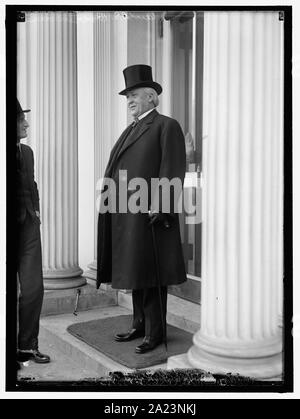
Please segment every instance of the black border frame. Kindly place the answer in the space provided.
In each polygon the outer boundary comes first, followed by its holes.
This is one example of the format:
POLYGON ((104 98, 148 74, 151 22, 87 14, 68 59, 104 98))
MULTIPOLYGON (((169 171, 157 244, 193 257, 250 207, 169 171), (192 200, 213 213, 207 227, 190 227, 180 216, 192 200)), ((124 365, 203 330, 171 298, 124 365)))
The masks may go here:
POLYGON ((156 392, 225 392, 293 392, 294 387, 292 322, 293 310, 293 249, 292 172, 292 29, 292 6, 169 6, 132 6, 86 5, 82 6, 74 5, 6 5, 6 99, 6 185, 7 189, 6 198, 7 217, 6 224, 7 253, 6 276, 6 301, 7 305, 6 320, 6 391, 33 391, 42 392, 49 391, 88 392, 119 391, 124 393, 135 391, 156 392), (16 342, 16 301, 17 283, 12 279, 16 277, 15 250, 16 236, 15 218, 16 214, 15 181, 16 166, 15 151, 15 142, 11 139, 16 137, 16 121, 15 108, 16 86, 16 31, 17 13, 21 11, 147 11, 168 11, 166 10, 227 11, 284 11, 284 200, 283 204, 284 214, 284 247, 283 251, 284 263, 284 324, 283 328, 284 344, 283 360, 284 368, 284 379, 280 382, 256 382, 256 385, 241 385, 213 386, 208 383, 200 386, 191 386, 187 387, 149 386, 138 387, 130 386, 102 386, 93 381, 89 382, 27 382, 17 381, 15 352, 16 342))

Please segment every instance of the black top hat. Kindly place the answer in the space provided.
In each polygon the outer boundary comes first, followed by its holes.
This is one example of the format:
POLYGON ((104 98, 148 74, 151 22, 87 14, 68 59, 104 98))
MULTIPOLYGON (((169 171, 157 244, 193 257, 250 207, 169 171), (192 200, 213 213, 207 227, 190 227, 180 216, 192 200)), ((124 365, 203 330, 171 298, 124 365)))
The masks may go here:
POLYGON ((16 100, 16 108, 17 114, 30 112, 31 111, 30 109, 24 110, 22 108, 17 98, 16 100))
POLYGON ((152 70, 151 66, 140 64, 136 64, 138 65, 133 65, 128 67, 123 70, 126 88, 118 93, 121 95, 126 95, 128 91, 136 88, 143 87, 151 87, 156 91, 158 95, 163 91, 161 85, 153 81, 152 74, 152 70))

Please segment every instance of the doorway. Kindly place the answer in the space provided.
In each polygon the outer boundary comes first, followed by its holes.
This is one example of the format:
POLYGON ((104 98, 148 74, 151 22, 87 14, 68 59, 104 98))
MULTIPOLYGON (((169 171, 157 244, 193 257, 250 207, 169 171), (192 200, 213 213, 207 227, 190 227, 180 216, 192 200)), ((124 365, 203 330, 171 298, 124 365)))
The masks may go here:
POLYGON ((203 12, 186 11, 188 12, 166 12, 164 16, 165 20, 169 21, 171 35, 169 48, 171 64, 171 116, 179 122, 184 132, 186 147, 186 172, 184 188, 185 211, 180 216, 180 225, 185 264, 188 277, 187 282, 179 286, 170 287, 170 293, 200 304, 201 292, 201 218, 199 212, 201 207, 202 157, 202 148, 203 80, 203 40, 204 18, 203 12), (186 220, 191 219, 194 207, 199 214, 194 218, 195 222, 190 223, 186 220))

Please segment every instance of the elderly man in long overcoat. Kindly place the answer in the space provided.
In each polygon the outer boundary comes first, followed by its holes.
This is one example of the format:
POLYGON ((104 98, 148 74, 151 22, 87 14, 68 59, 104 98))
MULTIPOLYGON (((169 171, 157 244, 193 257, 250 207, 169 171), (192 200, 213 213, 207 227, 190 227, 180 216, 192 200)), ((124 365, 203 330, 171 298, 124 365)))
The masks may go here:
MULTIPOLYGON (((147 211, 133 213, 129 211, 125 212, 117 205, 116 211, 98 212, 97 288, 102 283, 112 283, 112 289, 132 289, 133 313, 132 327, 129 331, 115 334, 115 341, 124 342, 144 336, 143 343, 135 348, 136 353, 144 353, 152 350, 164 341, 166 326, 167 292, 168 285, 182 284, 186 278, 181 242, 178 215, 172 202, 168 211, 162 209, 160 204, 154 209, 149 201, 147 211), (152 226, 155 231, 155 238, 153 241, 152 226)), ((112 150, 105 174, 105 178, 115 181, 117 194, 121 188, 122 176, 126 175, 128 183, 135 178, 143 178, 151 191, 151 179, 178 179, 183 184, 186 160, 184 135, 178 121, 157 113, 158 96, 162 91, 162 87, 152 79, 152 68, 146 65, 133 65, 123 70, 126 88, 118 94, 126 95, 129 110, 134 119, 134 123, 126 128, 116 143, 112 150)), ((133 191, 127 190, 129 200, 133 191)))

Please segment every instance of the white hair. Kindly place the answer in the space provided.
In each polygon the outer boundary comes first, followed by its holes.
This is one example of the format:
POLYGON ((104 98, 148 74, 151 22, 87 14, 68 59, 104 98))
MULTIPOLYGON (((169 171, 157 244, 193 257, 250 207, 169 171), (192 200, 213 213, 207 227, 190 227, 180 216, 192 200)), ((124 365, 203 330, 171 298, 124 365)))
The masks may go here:
POLYGON ((158 106, 159 102, 159 100, 157 92, 156 93, 155 89, 149 87, 145 87, 147 88, 144 88, 145 91, 148 95, 152 95, 152 101, 155 107, 158 106))

